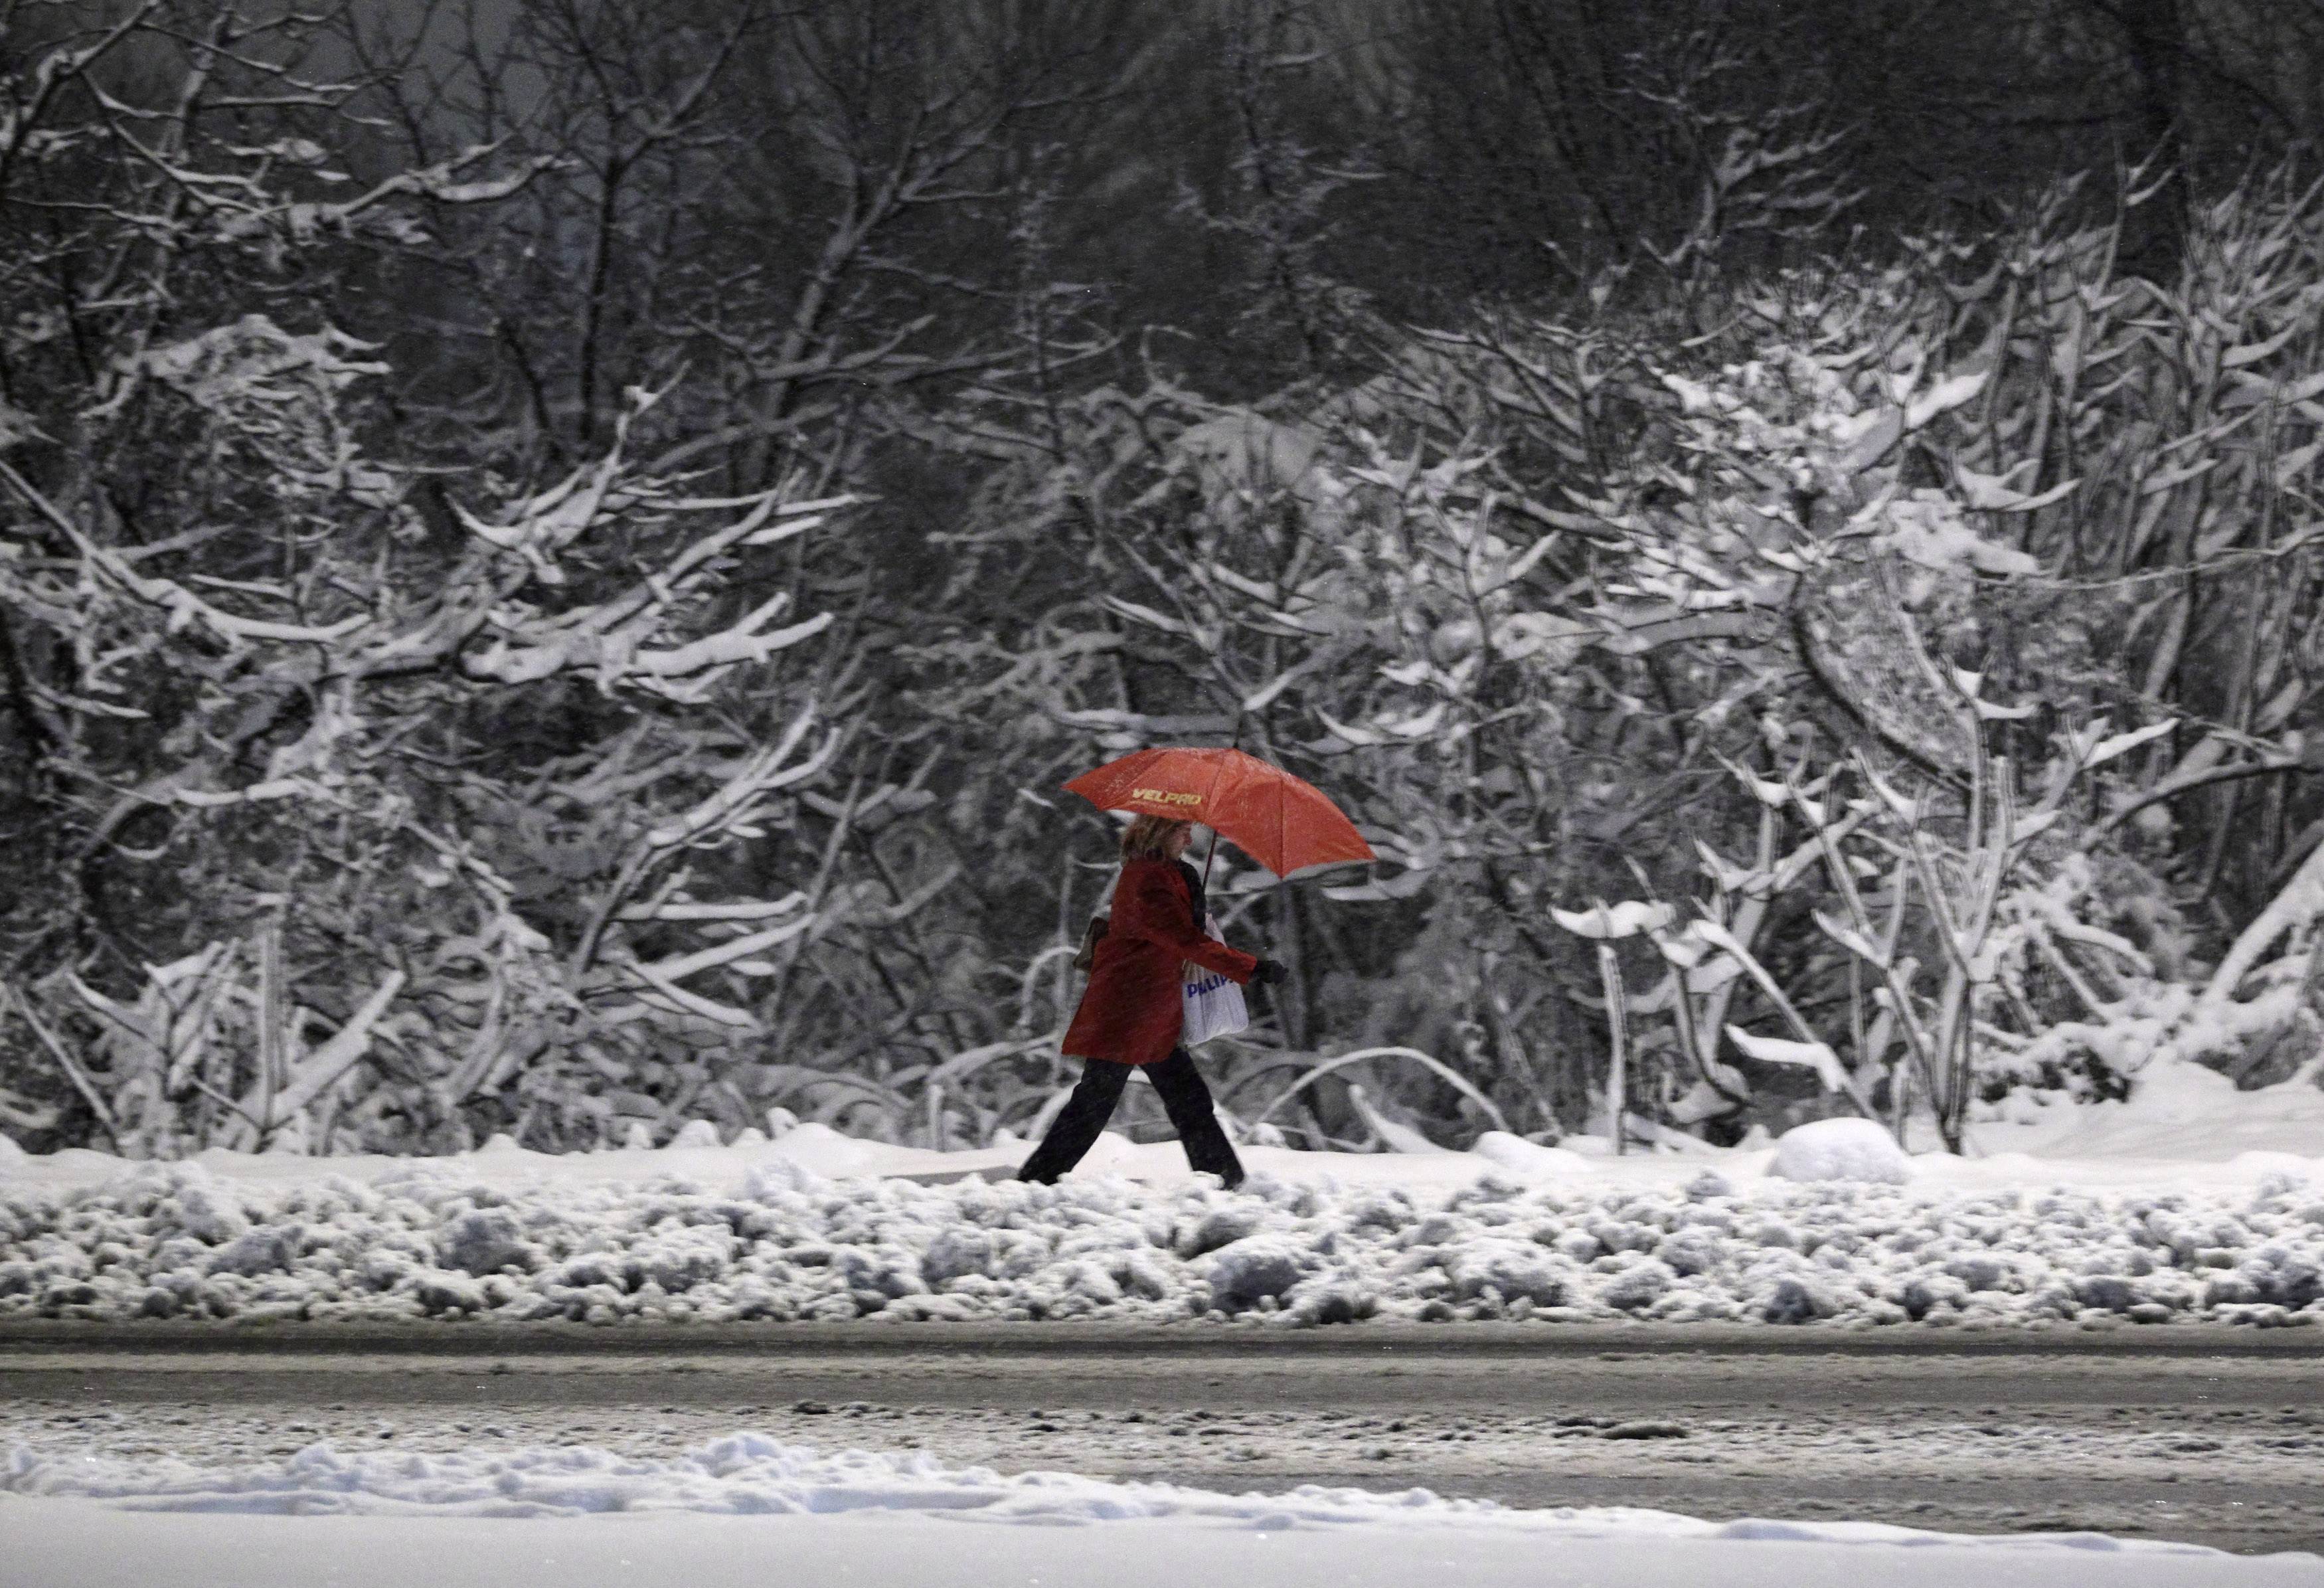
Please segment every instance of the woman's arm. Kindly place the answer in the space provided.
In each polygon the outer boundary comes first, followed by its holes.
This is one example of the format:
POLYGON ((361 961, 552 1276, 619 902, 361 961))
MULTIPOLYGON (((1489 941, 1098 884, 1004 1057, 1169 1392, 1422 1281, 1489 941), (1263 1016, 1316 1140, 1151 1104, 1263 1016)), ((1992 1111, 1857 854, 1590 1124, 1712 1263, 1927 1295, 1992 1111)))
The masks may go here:
POLYGON ((1258 957, 1229 946, 1191 928, 1189 897, 1167 870, 1141 865, 1125 872, 1112 905, 1111 932, 1160 943, 1183 958, 1215 971, 1239 983, 1247 983, 1259 965, 1258 957))

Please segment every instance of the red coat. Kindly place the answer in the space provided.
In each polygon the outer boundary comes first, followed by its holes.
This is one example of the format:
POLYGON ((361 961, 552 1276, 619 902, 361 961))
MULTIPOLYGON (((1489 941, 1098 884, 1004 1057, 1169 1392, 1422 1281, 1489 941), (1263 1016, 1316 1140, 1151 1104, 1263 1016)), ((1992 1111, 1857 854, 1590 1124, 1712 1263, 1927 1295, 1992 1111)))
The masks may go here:
POLYGON ((1258 965, 1257 957, 1213 940, 1194 923, 1192 891, 1174 860, 1126 862, 1113 896, 1106 934, 1096 945, 1090 981, 1061 1046, 1064 1055, 1136 1065, 1158 1062, 1176 1048, 1183 1027, 1182 963, 1189 960, 1246 984, 1258 965))

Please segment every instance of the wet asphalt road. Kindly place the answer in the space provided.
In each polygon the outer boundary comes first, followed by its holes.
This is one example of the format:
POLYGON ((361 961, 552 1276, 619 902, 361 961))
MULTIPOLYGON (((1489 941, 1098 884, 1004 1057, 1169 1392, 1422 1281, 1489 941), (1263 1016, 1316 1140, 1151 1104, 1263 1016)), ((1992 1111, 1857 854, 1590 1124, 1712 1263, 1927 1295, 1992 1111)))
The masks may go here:
POLYGON ((643 1456, 748 1428, 831 1448, 911 1449, 1006 1472, 1049 1468, 1241 1491, 1314 1482, 1494 1499, 1515 1506, 1635 1504, 1705 1517, 1852 1518, 1953 1531, 2087 1530, 2193 1541, 2244 1552, 2324 1551, 2324 1330, 2140 1329, 2006 1333, 1387 1324, 1299 1332, 1239 1326, 871 1325, 664 1329, 113 1325, 0 1325, 0 1439, 47 1451, 172 1454, 197 1461, 269 1460, 319 1438, 425 1450, 495 1444, 591 1444, 643 1456))

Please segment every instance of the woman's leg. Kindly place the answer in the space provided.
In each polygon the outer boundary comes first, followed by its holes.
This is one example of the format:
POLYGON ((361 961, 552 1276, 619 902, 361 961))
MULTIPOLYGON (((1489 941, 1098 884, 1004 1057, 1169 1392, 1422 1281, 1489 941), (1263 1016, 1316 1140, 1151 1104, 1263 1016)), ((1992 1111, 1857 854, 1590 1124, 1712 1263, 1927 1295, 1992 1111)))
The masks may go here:
POLYGON ((1074 1168, 1093 1145, 1114 1110, 1133 1066, 1100 1059, 1086 1059, 1081 1077, 1040 1143, 1024 1163, 1016 1178, 1049 1185, 1074 1168))
POLYGON ((1181 1046, 1162 1061, 1145 1067, 1158 1092, 1172 1123, 1179 1136, 1192 1168, 1218 1175, 1230 1189, 1244 1179, 1244 1169, 1217 1119, 1211 1094, 1188 1050, 1181 1046))

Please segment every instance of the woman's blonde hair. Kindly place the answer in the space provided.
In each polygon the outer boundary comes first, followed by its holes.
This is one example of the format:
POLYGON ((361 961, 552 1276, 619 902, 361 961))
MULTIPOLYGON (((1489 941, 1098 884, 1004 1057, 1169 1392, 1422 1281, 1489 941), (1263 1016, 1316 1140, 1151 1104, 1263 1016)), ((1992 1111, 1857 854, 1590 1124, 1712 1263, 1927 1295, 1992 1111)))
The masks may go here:
POLYGON ((1120 842, 1121 854, 1124 861, 1171 859, 1168 844, 1174 833, 1189 829, 1192 823, 1148 814, 1139 814, 1123 830, 1120 842))

